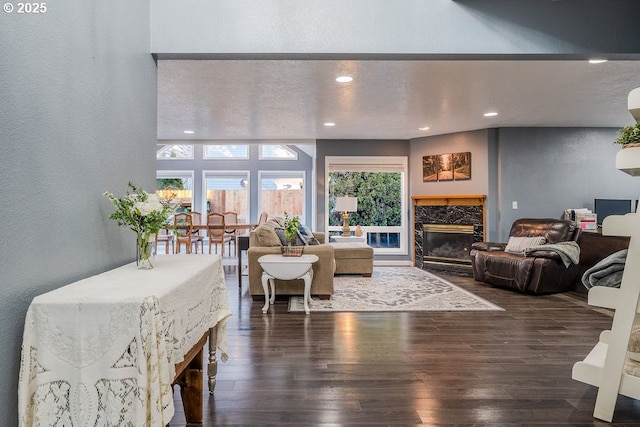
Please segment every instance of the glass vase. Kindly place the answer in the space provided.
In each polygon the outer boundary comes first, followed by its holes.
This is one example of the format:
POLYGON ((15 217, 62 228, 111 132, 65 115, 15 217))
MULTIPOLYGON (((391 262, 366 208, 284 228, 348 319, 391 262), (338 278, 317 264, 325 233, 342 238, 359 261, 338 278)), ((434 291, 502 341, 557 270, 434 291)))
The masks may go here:
POLYGON ((148 233, 138 233, 136 241, 136 264, 138 269, 148 270, 153 268, 152 236, 148 233))

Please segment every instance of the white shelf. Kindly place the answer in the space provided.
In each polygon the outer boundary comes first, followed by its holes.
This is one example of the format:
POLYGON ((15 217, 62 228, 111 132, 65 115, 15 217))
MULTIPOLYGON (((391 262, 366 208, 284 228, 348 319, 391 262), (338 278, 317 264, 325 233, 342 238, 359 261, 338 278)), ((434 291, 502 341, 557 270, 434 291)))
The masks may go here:
MULTIPOLYGON (((624 148, 619 151, 616 156, 616 168, 632 176, 640 176, 640 147, 635 147, 631 148, 624 148)), ((640 88, 636 88, 631 91, 628 96, 628 110, 637 122, 640 122, 640 88)))
POLYGON ((622 148, 617 152, 615 162, 616 168, 632 176, 640 176, 640 147, 632 147, 628 148, 622 148))
POLYGON ((640 308, 640 214, 612 215, 603 222, 603 235, 615 235, 630 236, 628 252, 620 288, 594 287, 589 290, 588 304, 615 310, 611 330, 602 331, 598 342, 583 360, 575 363, 572 370, 572 378, 599 388, 593 413, 594 417, 608 422, 612 421, 618 394, 640 400, 640 378, 626 373, 624 367, 629 339, 636 315, 640 308))
MULTIPOLYGON (((575 363, 572 370, 572 378, 595 387, 599 387, 603 374, 608 347, 608 343, 599 342, 591 351, 583 361, 575 363)), ((618 393, 625 396, 636 399, 640 399, 640 378, 629 374, 623 371, 621 377, 618 393)))

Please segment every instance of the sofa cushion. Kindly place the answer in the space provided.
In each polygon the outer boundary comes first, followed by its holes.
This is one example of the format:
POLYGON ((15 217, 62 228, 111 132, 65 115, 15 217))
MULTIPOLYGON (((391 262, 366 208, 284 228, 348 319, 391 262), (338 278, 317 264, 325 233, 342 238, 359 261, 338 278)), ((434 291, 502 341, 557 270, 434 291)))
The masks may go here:
POLYGON ((255 236, 259 245, 265 247, 282 246, 280 239, 274 230, 277 228, 281 228, 284 226, 284 222, 282 218, 276 217, 271 219, 270 219, 265 223, 261 225, 254 230, 255 236))
POLYGON ((363 242, 348 242, 344 243, 342 242, 338 243, 334 242, 329 243, 334 247, 334 259, 373 259, 373 248, 365 243, 363 242))
POLYGON ((575 223, 569 220, 564 220, 549 218, 523 218, 515 220, 512 225, 509 236, 524 237, 530 237, 541 236, 546 239, 546 243, 551 244, 569 240, 573 240, 576 235, 575 223))
POLYGON ((542 245, 546 243, 546 239, 542 236, 530 237, 521 237, 511 236, 504 250, 511 253, 523 253, 527 249, 531 247, 536 246, 542 245))
POLYGON ((300 225, 299 228, 298 234, 301 239, 304 240, 305 244, 310 245, 319 245, 320 243, 316 238, 312 232, 308 227, 304 225, 300 225))

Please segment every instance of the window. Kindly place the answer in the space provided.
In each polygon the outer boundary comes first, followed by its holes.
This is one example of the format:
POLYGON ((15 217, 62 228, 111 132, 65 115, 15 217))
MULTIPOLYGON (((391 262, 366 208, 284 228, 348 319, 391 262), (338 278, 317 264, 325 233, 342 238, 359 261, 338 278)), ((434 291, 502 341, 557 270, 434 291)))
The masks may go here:
POLYGON ((193 208, 193 171, 168 171, 162 170, 157 172, 157 188, 156 193, 164 198, 171 199, 180 205, 179 210, 186 211, 198 210, 193 208))
POLYGON ((264 211, 268 213, 269 217, 274 216, 283 216, 285 212, 293 216, 297 216, 304 218, 305 205, 304 190, 304 171, 259 171, 259 178, 260 186, 259 201, 260 211, 264 211))
POLYGON ((292 149, 285 145, 280 145, 260 144, 259 159, 272 160, 297 160, 298 156, 296 151, 292 149))
POLYGON ((249 171, 203 171, 205 185, 204 185, 206 205, 205 209, 207 213, 212 212, 224 213, 225 212, 236 212, 238 215, 238 222, 249 223, 249 171))
POLYGON ((157 159, 194 159, 194 145, 166 144, 157 144, 157 159))
POLYGON ((348 196, 357 197, 357 212, 350 213, 349 220, 351 231, 359 224, 366 235, 367 243, 374 248, 375 254, 407 254, 408 225, 405 213, 407 196, 406 179, 408 164, 406 157, 381 157, 327 157, 326 164, 327 171, 326 175, 328 192, 326 211, 328 220, 327 229, 330 235, 336 235, 341 233, 343 221, 341 214, 335 210, 336 197, 348 196))
POLYGON ((249 145, 207 145, 209 144, 203 146, 203 159, 249 159, 249 145))

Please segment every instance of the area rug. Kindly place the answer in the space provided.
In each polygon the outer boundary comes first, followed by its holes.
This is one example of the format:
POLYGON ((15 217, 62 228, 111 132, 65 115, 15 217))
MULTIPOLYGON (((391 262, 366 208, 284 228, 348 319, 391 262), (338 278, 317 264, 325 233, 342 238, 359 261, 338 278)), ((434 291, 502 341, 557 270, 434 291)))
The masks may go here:
MULTIPOLYGON (((310 307, 311 312, 403 312, 472 311, 502 311, 502 308, 463 289, 433 274, 415 267, 375 267, 371 278, 349 275, 334 277, 334 293, 329 300, 314 299, 310 307)), ((294 296, 289 299, 289 312, 304 312, 303 300, 301 296, 294 296)))

